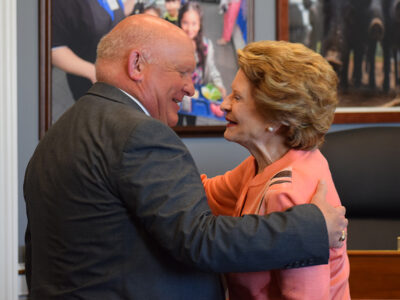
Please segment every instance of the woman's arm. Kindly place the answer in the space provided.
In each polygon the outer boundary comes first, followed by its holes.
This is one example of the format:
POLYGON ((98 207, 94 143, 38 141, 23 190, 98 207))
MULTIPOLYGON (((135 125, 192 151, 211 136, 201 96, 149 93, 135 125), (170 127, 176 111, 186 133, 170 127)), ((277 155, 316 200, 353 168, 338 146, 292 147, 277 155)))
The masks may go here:
POLYGON ((209 179, 205 174, 201 175, 202 182, 207 195, 208 203, 214 215, 234 215, 236 203, 242 192, 243 186, 247 184, 248 180, 255 175, 254 157, 249 157, 235 168, 227 172, 223 175, 220 175, 209 179))
POLYGON ((228 180, 223 177, 226 175, 222 175, 211 178, 207 178, 206 174, 202 174, 201 178, 204 188, 206 192, 208 203, 214 215, 233 215, 235 207, 236 201, 239 195, 239 191, 235 189, 228 180))
POLYGON ((52 58, 52 64, 55 66, 68 73, 83 77, 89 79, 92 83, 96 82, 95 66, 94 64, 84 60, 77 56, 69 47, 65 46, 60 47, 52 48, 51 52, 52 58))

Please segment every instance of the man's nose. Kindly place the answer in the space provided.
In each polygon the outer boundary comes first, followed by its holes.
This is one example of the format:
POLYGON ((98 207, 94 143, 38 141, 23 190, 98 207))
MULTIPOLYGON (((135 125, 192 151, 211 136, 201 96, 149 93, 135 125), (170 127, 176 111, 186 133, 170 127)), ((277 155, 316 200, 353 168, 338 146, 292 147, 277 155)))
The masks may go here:
POLYGON ((195 91, 194 85, 192 80, 190 77, 189 80, 188 79, 184 86, 184 91, 187 96, 193 96, 195 91))

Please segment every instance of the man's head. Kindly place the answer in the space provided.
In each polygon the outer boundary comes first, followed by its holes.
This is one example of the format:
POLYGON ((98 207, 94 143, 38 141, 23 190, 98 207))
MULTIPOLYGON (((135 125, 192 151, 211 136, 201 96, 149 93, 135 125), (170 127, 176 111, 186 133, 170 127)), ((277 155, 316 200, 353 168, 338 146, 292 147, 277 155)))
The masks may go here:
POLYGON ((139 14, 127 18, 122 21, 108 34, 100 42, 97 49, 96 76, 99 81, 106 82, 129 93, 142 103, 153 117, 171 126, 176 125, 178 119, 177 114, 180 106, 176 103, 182 101, 183 96, 194 94, 194 89, 191 76, 195 66, 194 49, 191 41, 181 29, 163 19, 143 14, 139 14))

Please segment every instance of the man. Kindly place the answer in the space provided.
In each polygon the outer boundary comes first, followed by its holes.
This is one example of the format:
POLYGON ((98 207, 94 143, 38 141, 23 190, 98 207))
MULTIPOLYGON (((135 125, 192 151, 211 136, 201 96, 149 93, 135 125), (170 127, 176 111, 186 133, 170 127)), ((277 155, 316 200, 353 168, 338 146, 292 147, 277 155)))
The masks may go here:
POLYGON ((136 15, 123 20, 99 44, 96 66, 98 83, 54 124, 39 144, 27 168, 24 189, 27 207, 28 223, 26 238, 27 255, 26 259, 27 281, 32 299, 224 299, 217 272, 236 271, 252 271, 286 267, 296 267, 327 263, 329 242, 331 246, 341 246, 340 235, 347 223, 343 207, 335 209, 326 204, 322 190, 318 193, 316 202, 324 214, 314 205, 298 206, 285 213, 278 213, 265 217, 249 215, 241 218, 213 216, 209 210, 200 178, 188 150, 169 127, 177 123, 178 104, 183 97, 194 93, 191 74, 195 66, 193 43, 181 29, 159 18, 146 15, 136 15))

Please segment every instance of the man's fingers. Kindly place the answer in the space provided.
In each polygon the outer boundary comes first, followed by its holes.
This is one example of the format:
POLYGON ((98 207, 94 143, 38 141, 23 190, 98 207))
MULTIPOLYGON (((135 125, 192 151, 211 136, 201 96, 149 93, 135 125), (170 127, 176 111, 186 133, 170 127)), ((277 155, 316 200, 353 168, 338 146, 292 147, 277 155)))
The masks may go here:
POLYGON ((326 222, 329 240, 330 247, 337 248, 342 247, 344 243, 343 238, 343 232, 347 229, 348 221, 345 217, 346 210, 344 206, 333 207, 326 201, 327 187, 325 181, 321 180, 318 185, 315 193, 311 202, 317 206, 321 211, 324 216, 326 222))
POLYGON ((343 241, 339 241, 339 238, 337 241, 330 244, 330 247, 333 248, 339 248, 343 247, 343 246, 345 242, 343 241))
POLYGON ((342 217, 338 222, 338 226, 341 226, 341 228, 339 228, 338 232, 340 232, 340 233, 347 228, 348 224, 348 219, 345 217, 346 209, 344 206, 339 206, 334 208, 337 212, 339 214, 337 215, 342 217))
POLYGON ((313 198, 311 202, 313 203, 316 202, 324 200, 326 200, 327 189, 326 184, 324 180, 320 180, 317 187, 316 191, 313 198))
MULTIPOLYGON (((332 223, 332 228, 336 228, 335 230, 329 238, 330 240, 330 246, 334 248, 339 248, 343 246, 347 238, 347 231, 346 229, 348 225, 348 220, 345 216, 346 210, 344 206, 337 206, 339 207, 335 207, 335 210, 337 215, 336 220, 336 225, 334 225, 335 223, 332 223)), ((329 233, 329 228, 328 231, 329 233)))
POLYGON ((343 206, 340 206, 336 207, 336 208, 339 214, 345 216, 346 212, 346 208, 343 206))

